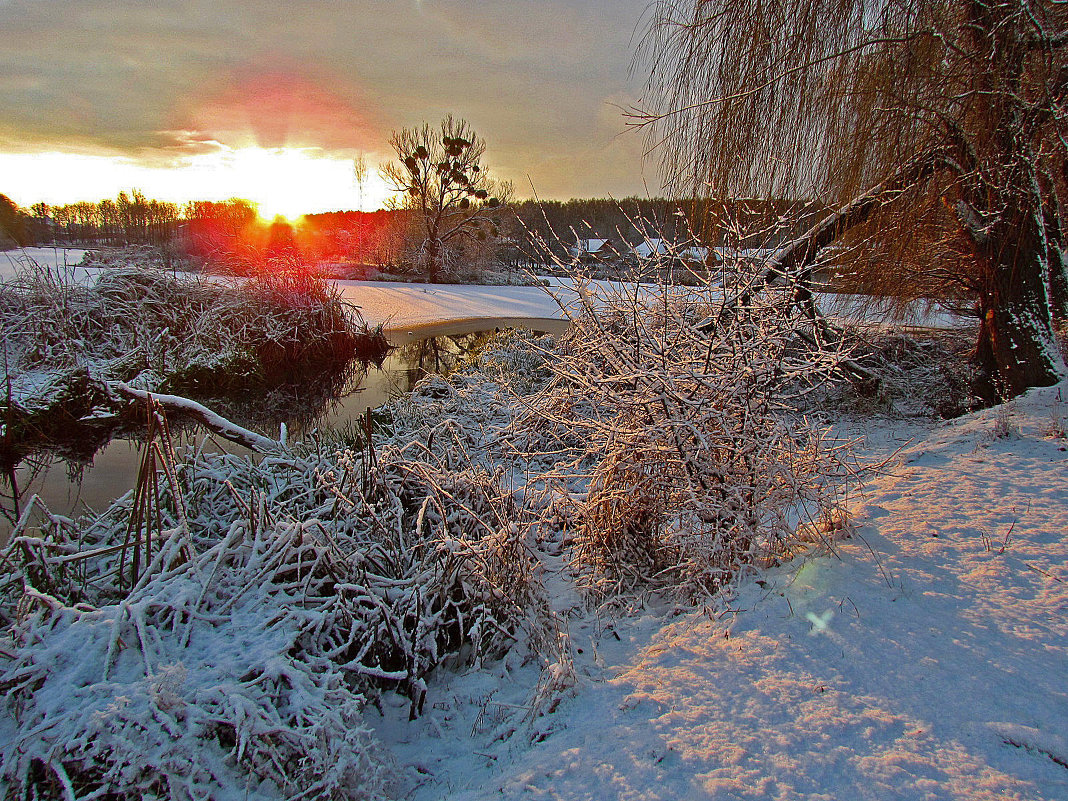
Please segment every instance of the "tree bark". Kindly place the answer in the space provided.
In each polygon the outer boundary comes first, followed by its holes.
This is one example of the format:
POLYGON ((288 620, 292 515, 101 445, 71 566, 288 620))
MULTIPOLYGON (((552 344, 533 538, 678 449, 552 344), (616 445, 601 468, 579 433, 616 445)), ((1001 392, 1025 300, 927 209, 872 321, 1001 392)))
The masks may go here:
POLYGON ((1052 385, 1061 379, 1064 368, 1054 336, 1047 283, 1048 275, 1046 243, 1038 213, 1018 208, 1012 216, 995 224, 985 239, 976 246, 982 280, 979 301, 980 325, 975 359, 979 372, 974 387, 976 394, 989 404, 1017 396, 1032 387, 1052 385))
POLYGON ((442 263, 442 246, 440 240, 435 236, 430 236, 426 242, 427 254, 428 280, 431 283, 438 283, 440 278, 442 263))
POLYGON ((1046 249, 1049 274, 1049 295, 1051 315, 1055 323, 1068 320, 1068 261, 1065 251, 1057 203, 1052 199, 1043 206, 1043 218, 1046 231, 1046 249))

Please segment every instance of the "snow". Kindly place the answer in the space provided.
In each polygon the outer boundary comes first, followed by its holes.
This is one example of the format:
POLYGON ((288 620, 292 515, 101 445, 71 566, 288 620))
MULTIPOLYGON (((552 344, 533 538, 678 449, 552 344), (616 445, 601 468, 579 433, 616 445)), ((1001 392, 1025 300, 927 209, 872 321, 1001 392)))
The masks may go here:
MULTIPOLYGON (((579 312, 578 297, 585 292, 598 296, 625 296, 634 294, 634 284, 596 280, 580 283, 568 278, 541 276, 542 286, 503 286, 420 284, 336 280, 330 282, 340 289, 342 296, 359 309, 364 319, 372 326, 382 324, 387 331, 422 329, 422 335, 434 335, 430 327, 480 319, 498 319, 517 322, 527 319, 566 319, 565 309, 579 312)), ((834 319, 862 319, 872 316, 864 300, 853 295, 818 295, 820 306, 834 319)), ((910 323, 920 328, 941 328, 956 327, 966 323, 956 316, 937 309, 916 308, 910 323)), ((660 290, 651 283, 644 291, 652 298, 660 290)), ((684 294, 692 290, 679 286, 673 290, 684 294)))
POLYGON ((853 501, 850 536, 750 580, 719 607, 683 610, 649 607, 618 619, 594 614, 566 595, 555 600, 562 610, 568 605, 578 691, 554 711, 502 741, 492 737, 512 707, 529 703, 531 669, 506 662, 461 676, 443 673, 429 694, 439 702, 418 722, 401 727, 372 715, 370 721, 403 761, 420 766, 411 799, 653 799, 1068 799, 1068 540, 1068 442, 1063 437, 1066 385, 1032 391, 1012 404, 941 424, 852 422, 843 432, 865 436, 861 455, 891 462, 853 501))
MULTIPOLYGON (((851 501, 851 520, 839 539, 745 581, 719 604, 694 609, 648 603, 620 617, 587 609, 557 564, 542 555, 553 608, 566 618, 571 655, 557 654, 547 670, 515 653, 464 672, 436 671, 422 718, 407 722, 408 699, 387 695, 363 716, 409 777, 402 796, 416 801, 502 798, 559 799, 1068 799, 1068 457, 1065 384, 1033 391, 1011 404, 940 424, 901 420, 845 419, 840 433, 862 438, 858 456, 887 464, 851 501)), ((393 284, 338 281, 343 297, 359 305, 368 322, 399 331, 474 317, 560 319, 561 305, 544 288, 393 284)), ((619 289, 603 283, 578 286, 553 283, 564 305, 579 294, 619 289)))
MULTIPOLYGON (((15 277, 19 268, 31 262, 44 267, 73 269, 82 259, 86 251, 84 249, 34 247, 0 251, 0 280, 8 280, 15 277)), ((85 271, 78 269, 77 274, 85 274, 85 271)))
POLYGON ((390 330, 412 329, 440 323, 478 318, 514 318, 563 319, 560 307, 545 288, 536 286, 488 286, 349 281, 338 280, 331 282, 339 288, 343 297, 358 307, 365 320, 372 326, 381 325, 390 330))
MULTIPOLYGON (((472 330, 478 329, 473 320, 498 319, 510 324, 531 320, 564 320, 566 316, 561 307, 572 307, 578 294, 585 289, 570 279, 544 276, 539 278, 543 286, 418 284, 394 282, 331 280, 345 299, 358 308, 366 322, 372 326, 382 325, 388 331, 405 331, 419 329, 420 335, 432 336, 437 328, 448 326, 452 332, 458 323, 472 321, 472 330)), ((72 279, 85 282, 100 272, 100 268, 74 268, 85 254, 85 250, 68 248, 24 248, 0 253, 0 281, 15 277, 17 269, 28 262, 55 268, 70 268, 72 279)), ((820 304, 833 317, 857 317, 865 314, 863 300, 848 296, 822 295, 820 304)), ((959 319, 943 311, 917 309, 914 324, 921 327, 948 327, 962 324, 959 319)), ((634 285, 604 281, 589 281, 588 288, 595 293, 629 293, 634 285)))
POLYGON ((669 252, 670 244, 663 239, 653 238, 642 242, 633 248, 634 255, 640 259, 650 259, 654 254, 660 256, 665 255, 669 252))

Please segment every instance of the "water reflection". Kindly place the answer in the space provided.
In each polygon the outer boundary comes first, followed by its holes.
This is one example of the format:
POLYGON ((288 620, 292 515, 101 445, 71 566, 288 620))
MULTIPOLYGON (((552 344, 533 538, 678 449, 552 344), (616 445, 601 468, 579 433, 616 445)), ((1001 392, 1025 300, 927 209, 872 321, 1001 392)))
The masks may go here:
MULTIPOLYGON (((366 411, 410 391, 421 378, 430 373, 449 374, 480 348, 500 329, 476 331, 444 332, 436 336, 420 337, 417 332, 398 332, 394 338, 394 347, 379 369, 355 365, 344 374, 312 377, 300 383, 261 392, 223 398, 204 396, 195 398, 237 423, 271 437, 277 437, 284 423, 291 439, 302 438, 314 430, 343 429, 366 411)), ((5 538, 32 494, 37 494, 54 513, 73 516, 92 509, 99 511, 133 488, 140 460, 140 430, 128 428, 112 432, 114 439, 79 444, 73 453, 69 444, 25 457, 18 465, 3 467, 0 483, 0 542, 5 538)), ((244 448, 204 433, 203 429, 171 419, 171 427, 176 446, 192 446, 209 451, 248 454, 244 448)), ((546 322, 545 329, 559 330, 546 322)))

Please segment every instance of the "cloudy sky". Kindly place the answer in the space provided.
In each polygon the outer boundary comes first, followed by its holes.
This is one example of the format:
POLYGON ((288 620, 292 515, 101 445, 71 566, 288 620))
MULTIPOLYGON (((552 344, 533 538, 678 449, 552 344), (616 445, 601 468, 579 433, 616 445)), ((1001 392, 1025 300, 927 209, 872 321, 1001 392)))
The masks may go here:
MULTIPOLYGON (((25 205, 40 200, 55 203, 112 196, 121 189, 141 188, 147 195, 172 200, 247 196, 283 213, 354 207, 358 204, 350 160, 361 151, 373 167, 391 156, 386 139, 393 129, 439 120, 447 111, 467 119, 488 144, 486 162, 496 175, 514 181, 518 194, 555 198, 658 193, 655 166, 643 163, 641 134, 627 132, 621 109, 637 101, 644 77, 628 71, 649 0, 291 0, 287 2, 203 0, 0 0, 0 192, 25 205)), ((383 192, 374 177, 365 189, 366 205, 374 205, 383 192)))

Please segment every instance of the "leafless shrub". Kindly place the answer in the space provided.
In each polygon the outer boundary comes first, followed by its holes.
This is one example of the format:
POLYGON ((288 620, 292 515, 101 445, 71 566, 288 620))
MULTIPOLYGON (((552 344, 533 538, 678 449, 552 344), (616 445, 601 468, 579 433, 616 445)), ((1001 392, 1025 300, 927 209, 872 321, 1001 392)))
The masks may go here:
POLYGON ((1013 404, 1009 403, 1005 403, 998 407, 990 434, 991 440, 1019 438, 1020 434, 1019 428, 1013 421, 1013 404))
POLYGON ((1063 439, 1068 438, 1068 433, 1066 430, 1065 422, 1062 416, 1055 412, 1051 412, 1050 419, 1044 431, 1044 436, 1054 439, 1063 439))
POLYGON ((523 426, 539 451, 557 450, 570 456, 558 470, 562 485, 571 485, 571 509, 564 524, 570 529, 574 569, 591 598, 601 599, 647 586, 691 598, 717 591, 746 566, 789 553, 799 523, 834 504, 833 483, 848 475, 839 446, 795 411, 803 398, 849 359, 842 345, 823 344, 821 330, 793 309, 790 288, 768 286, 753 266, 738 262, 695 291, 665 286, 620 287, 587 285, 578 288, 581 310, 572 316, 573 327, 549 362, 554 377, 532 402, 523 426))

